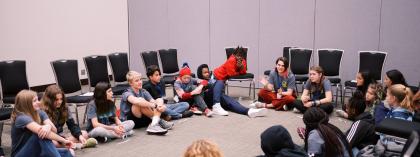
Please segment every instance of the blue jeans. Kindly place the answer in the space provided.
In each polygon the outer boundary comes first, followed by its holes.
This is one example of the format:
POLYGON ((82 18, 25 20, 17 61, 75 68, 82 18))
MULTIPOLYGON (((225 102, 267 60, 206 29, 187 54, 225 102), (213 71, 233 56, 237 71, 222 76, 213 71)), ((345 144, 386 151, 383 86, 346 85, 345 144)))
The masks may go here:
POLYGON ((225 85, 224 81, 220 80, 217 80, 214 85, 213 88, 213 103, 216 104, 214 103, 219 103, 221 102, 221 98, 223 94, 224 85, 225 85))
POLYGON ((238 101, 231 97, 224 94, 222 94, 221 97, 221 103, 222 107, 233 112, 244 115, 247 115, 248 113, 249 108, 247 108, 240 104, 238 101))
POLYGON ((22 147, 17 153, 16 151, 15 157, 27 157, 31 156, 50 157, 72 157, 72 156, 69 150, 65 148, 56 148, 51 140, 47 139, 40 139, 36 134, 32 134, 31 136, 22 147))
POLYGON ((182 117, 182 113, 186 111, 189 107, 189 104, 186 102, 181 102, 177 103, 171 104, 166 104, 166 110, 163 112, 166 113, 168 115, 170 115, 172 119, 178 119, 182 117))

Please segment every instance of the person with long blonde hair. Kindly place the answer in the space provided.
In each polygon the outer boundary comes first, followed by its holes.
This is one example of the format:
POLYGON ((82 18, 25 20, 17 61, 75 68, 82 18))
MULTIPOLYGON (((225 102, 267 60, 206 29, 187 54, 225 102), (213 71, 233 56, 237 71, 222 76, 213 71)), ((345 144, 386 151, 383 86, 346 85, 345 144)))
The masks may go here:
POLYGON ((200 140, 194 141, 187 149, 185 153, 184 152, 184 157, 223 157, 223 155, 220 150, 218 146, 214 143, 208 140, 202 139, 200 140))
POLYGON ((52 140, 57 141, 66 146, 71 147, 74 143, 62 137, 51 131, 51 129, 53 126, 46 113, 40 109, 40 103, 37 96, 35 92, 28 90, 21 90, 17 95, 15 101, 15 106, 11 116, 12 122, 11 136, 12 140, 12 152, 11 156, 38 156, 42 155, 49 156, 73 156, 68 148, 56 148, 52 141, 52 140))

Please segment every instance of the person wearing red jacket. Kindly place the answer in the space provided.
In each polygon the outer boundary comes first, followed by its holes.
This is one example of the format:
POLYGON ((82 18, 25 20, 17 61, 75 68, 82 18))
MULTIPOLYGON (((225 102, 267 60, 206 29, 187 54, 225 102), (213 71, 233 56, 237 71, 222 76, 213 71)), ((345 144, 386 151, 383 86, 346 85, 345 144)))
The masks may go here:
POLYGON ((235 50, 233 54, 229 56, 225 63, 220 66, 213 71, 213 77, 217 80, 214 85, 213 90, 213 112, 219 115, 228 115, 228 112, 227 112, 222 108, 220 103, 224 87, 225 81, 231 77, 246 74, 247 70, 246 60, 245 60, 243 55, 247 48, 243 48, 238 46, 235 50))

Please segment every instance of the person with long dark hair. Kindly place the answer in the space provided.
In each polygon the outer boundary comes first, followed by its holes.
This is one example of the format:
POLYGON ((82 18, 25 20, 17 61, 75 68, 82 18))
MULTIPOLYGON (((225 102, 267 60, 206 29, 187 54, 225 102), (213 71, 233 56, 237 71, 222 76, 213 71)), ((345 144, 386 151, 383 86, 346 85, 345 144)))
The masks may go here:
POLYGON ((109 138, 123 138, 133 134, 132 130, 135 124, 132 120, 127 120, 122 123, 116 114, 116 107, 113 101, 113 95, 111 87, 109 83, 104 82, 100 82, 96 84, 94 91, 94 100, 88 104, 87 113, 88 124, 87 125, 87 129, 89 132, 89 136, 92 137, 101 139, 104 143, 109 138))
POLYGON ((305 112, 303 116, 303 121, 306 127, 304 142, 305 140, 305 149, 309 156, 335 157, 352 157, 353 155, 350 149, 349 144, 346 139, 345 135, 335 126, 329 123, 329 118, 327 114, 320 108, 312 107, 305 112))
POLYGON ((376 82, 373 77, 369 71, 363 71, 359 72, 356 76, 356 82, 357 90, 363 91, 362 92, 364 95, 367 91, 369 84, 376 82))

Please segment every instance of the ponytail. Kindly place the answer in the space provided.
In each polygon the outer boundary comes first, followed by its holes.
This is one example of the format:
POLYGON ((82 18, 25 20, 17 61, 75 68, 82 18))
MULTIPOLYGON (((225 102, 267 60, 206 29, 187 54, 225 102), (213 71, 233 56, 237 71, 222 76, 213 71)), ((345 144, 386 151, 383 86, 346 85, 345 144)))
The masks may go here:
POLYGON ((397 101, 399 102, 401 107, 406 109, 412 112, 414 111, 415 107, 413 103, 413 95, 410 88, 405 86, 401 84, 395 84, 397 85, 392 85, 389 90, 392 95, 396 97, 397 101))

